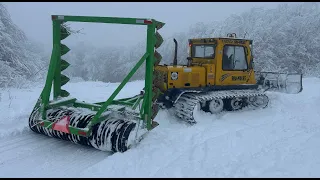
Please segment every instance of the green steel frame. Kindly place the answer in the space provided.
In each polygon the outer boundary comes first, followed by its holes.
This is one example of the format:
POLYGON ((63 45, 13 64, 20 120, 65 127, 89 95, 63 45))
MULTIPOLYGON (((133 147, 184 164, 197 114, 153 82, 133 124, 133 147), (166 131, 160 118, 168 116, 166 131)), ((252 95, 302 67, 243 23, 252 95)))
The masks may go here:
POLYGON ((70 106, 86 108, 97 112, 86 128, 76 128, 69 126, 70 132, 77 135, 88 136, 91 132, 92 127, 96 124, 104 120, 101 115, 108 109, 109 105, 124 105, 129 106, 135 110, 142 99, 142 107, 140 110, 140 119, 144 121, 147 129, 150 130, 152 121, 152 103, 153 94, 152 90, 153 84, 153 76, 154 64, 157 60, 156 52, 155 49, 159 47, 163 41, 163 40, 157 31, 164 26, 164 23, 157 21, 153 19, 139 18, 102 17, 82 16, 76 16, 52 15, 53 31, 53 48, 48 71, 46 82, 40 97, 41 112, 42 116, 41 124, 47 128, 52 128, 53 122, 46 120, 46 112, 48 109, 63 106, 70 106), (104 102, 100 102, 92 104, 78 101, 74 98, 68 98, 69 94, 66 90, 60 88, 69 81, 69 78, 60 73, 70 65, 64 60, 60 58, 70 50, 67 46, 61 43, 61 41, 70 35, 70 34, 63 25, 66 22, 76 22, 107 23, 118 24, 141 25, 147 26, 147 33, 146 52, 140 60, 136 64, 108 99, 104 102), (115 98, 121 90, 139 68, 146 61, 145 72, 145 84, 144 93, 130 98, 121 99, 115 100, 115 98), (50 102, 50 95, 53 88, 53 100, 50 102))

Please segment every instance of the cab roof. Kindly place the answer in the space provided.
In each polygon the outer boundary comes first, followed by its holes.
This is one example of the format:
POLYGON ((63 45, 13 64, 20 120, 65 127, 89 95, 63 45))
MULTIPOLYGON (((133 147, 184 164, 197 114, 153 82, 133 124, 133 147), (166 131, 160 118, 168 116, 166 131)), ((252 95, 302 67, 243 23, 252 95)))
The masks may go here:
POLYGON ((244 39, 231 37, 216 37, 212 38, 197 38, 189 39, 189 43, 214 43, 218 40, 229 40, 244 41, 249 41, 251 45, 253 41, 253 40, 248 39, 244 39))

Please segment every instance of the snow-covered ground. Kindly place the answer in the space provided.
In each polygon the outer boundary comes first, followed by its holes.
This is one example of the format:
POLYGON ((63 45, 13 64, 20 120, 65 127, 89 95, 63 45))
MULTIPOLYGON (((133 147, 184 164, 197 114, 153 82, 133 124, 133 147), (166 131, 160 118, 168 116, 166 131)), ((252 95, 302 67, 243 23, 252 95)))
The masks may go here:
MULTIPOLYGON (((28 128, 28 117, 41 91, 41 87, 26 89, 17 89, 1 90, 0 114, 0 177, 320 177, 320 142, 320 83, 320 79, 310 78, 304 80, 304 89, 302 93, 294 95, 269 92, 271 101, 268 108, 261 110, 241 112, 226 113, 219 117, 203 113, 197 115, 198 125, 191 126, 181 123, 166 111, 161 111, 155 120, 161 124, 157 128, 148 133, 138 146, 123 153, 111 154, 87 147, 33 133, 28 128)), ((82 100, 91 102, 105 100, 118 85, 98 82, 79 82, 77 83, 69 83, 66 88, 74 96, 82 100)), ((135 95, 143 88, 143 81, 129 83, 117 98, 135 95)))

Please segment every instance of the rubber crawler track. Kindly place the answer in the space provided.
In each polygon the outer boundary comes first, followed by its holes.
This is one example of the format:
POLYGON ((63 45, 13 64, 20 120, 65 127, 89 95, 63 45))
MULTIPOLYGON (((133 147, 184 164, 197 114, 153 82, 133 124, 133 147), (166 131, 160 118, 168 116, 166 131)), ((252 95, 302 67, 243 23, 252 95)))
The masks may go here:
POLYGON ((240 109, 245 110, 252 110, 260 108, 264 108, 267 107, 269 100, 268 96, 266 96, 263 92, 259 92, 254 90, 233 90, 231 91, 219 91, 204 93, 187 92, 187 93, 181 95, 174 105, 174 107, 175 115, 180 119, 190 124, 194 124, 197 123, 193 115, 196 106, 199 102, 215 100, 221 99, 223 100, 237 98, 243 98, 247 99, 251 97, 263 97, 265 101, 263 104, 258 104, 254 101, 246 101, 246 106, 245 106, 240 109))

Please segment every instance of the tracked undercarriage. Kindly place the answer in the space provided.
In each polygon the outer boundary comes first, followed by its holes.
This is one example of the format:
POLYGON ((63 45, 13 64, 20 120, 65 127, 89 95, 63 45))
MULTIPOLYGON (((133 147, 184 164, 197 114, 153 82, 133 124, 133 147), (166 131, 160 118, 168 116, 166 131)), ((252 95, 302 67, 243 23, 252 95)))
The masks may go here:
POLYGON ((190 124, 194 124, 198 122, 194 117, 194 113, 199 110, 212 113, 213 114, 217 114, 224 111, 254 110, 267 107, 269 100, 268 96, 263 92, 255 90, 220 90, 222 91, 203 92, 189 91, 185 91, 181 93, 173 103, 173 107, 174 113, 178 118, 190 124))
POLYGON ((209 112, 213 114, 218 114, 225 111, 254 110, 268 107, 269 98, 265 93, 265 91, 270 91, 290 93, 296 94, 302 91, 302 74, 293 74, 270 72, 257 72, 257 89, 224 90, 216 90, 207 92, 196 90, 179 90, 175 92, 171 92, 163 97, 161 100, 163 107, 168 108, 172 108, 175 116, 184 121, 191 124, 198 123, 193 114, 197 111, 209 112))

